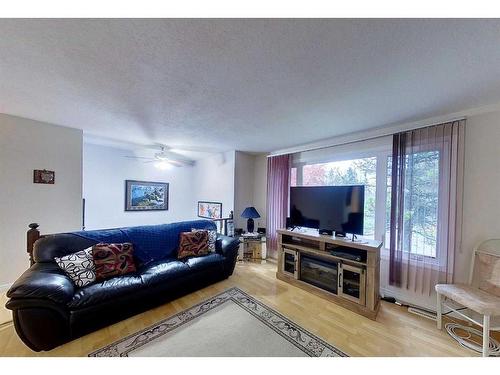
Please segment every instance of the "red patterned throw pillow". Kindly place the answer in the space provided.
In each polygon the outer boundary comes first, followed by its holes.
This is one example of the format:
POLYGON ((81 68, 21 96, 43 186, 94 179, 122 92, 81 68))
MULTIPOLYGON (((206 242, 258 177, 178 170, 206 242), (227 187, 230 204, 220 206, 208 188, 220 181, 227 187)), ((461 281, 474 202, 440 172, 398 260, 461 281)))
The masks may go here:
POLYGON ((179 247, 178 252, 178 258, 180 259, 191 256, 200 256, 208 254, 209 250, 209 237, 207 231, 200 230, 193 232, 182 232, 180 235, 179 247))
POLYGON ((137 271, 136 268, 133 257, 133 245, 129 243, 112 244, 100 243, 92 247, 92 254, 96 271, 96 281, 103 280, 137 271))

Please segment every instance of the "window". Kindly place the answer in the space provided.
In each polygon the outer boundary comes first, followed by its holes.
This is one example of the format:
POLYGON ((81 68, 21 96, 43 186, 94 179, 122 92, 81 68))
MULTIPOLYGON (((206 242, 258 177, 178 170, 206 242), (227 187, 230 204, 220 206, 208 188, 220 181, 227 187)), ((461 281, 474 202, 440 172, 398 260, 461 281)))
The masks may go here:
POLYGON ((290 173, 290 186, 297 186, 297 169, 296 167, 292 167, 290 173))
MULTIPOLYGON (((403 227, 403 238, 404 246, 403 251, 414 256, 422 256, 436 258, 437 254, 439 179, 439 168, 440 152, 436 150, 416 152, 406 157, 406 178, 410 183, 405 186, 404 199, 405 210, 403 227)), ((390 227, 391 187, 392 157, 388 157, 387 166, 386 232, 386 247, 389 247, 390 227)))
MULTIPOLYGON (((347 160, 303 165, 301 177, 302 182, 299 186, 335 186, 359 184, 365 185, 365 205, 364 228, 364 236, 374 238, 375 234, 375 210, 377 157, 368 157, 366 158, 353 159, 347 160)), ((297 168, 292 168, 291 182, 291 186, 297 186, 298 177, 297 172, 297 168)))
MULTIPOLYGON (((391 174, 392 163, 390 139, 385 146, 372 151, 364 151, 350 154, 337 161, 315 162, 303 161, 295 162, 291 172, 291 186, 321 186, 328 185, 332 186, 358 184, 365 184, 365 203, 364 236, 384 241, 384 246, 387 250, 390 245, 391 174)), ((405 247, 404 251, 412 256, 433 258, 437 259, 438 255, 439 195, 440 151, 434 148, 415 152, 407 160, 407 173, 412 175, 406 179, 413 182, 406 186, 405 197, 405 220, 404 235, 405 247)), ((331 159, 343 157, 332 152, 331 159)), ((320 160, 328 160, 328 154, 320 160)))

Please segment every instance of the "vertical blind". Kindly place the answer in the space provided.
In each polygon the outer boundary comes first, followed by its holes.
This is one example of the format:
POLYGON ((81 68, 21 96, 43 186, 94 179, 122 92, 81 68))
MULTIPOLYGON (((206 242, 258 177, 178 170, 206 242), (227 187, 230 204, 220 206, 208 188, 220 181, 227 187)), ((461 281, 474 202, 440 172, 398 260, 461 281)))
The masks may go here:
POLYGON ((408 289, 425 294, 430 294, 437 282, 453 282, 453 274, 455 253, 460 246, 462 214, 463 175, 465 120, 461 120, 395 134, 393 138, 391 207, 390 218, 390 255, 389 280, 391 285, 408 289), (435 252, 415 251, 418 240, 425 236, 436 238, 435 252), (420 201, 426 198, 426 191, 437 198, 436 212, 426 212, 420 201), (434 216, 437 224, 435 232, 425 233, 425 221, 434 216), (422 180, 416 177, 426 175, 426 186, 422 186, 422 180), (423 229, 420 233, 415 229, 417 221, 423 229), (432 161, 436 161, 436 173, 433 174, 432 161))

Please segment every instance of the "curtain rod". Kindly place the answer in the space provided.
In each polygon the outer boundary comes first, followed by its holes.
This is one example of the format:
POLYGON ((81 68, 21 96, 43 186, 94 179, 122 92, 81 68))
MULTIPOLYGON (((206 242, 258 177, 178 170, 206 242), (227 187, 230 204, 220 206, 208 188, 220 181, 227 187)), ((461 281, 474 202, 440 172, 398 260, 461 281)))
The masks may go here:
MULTIPOLYGON (((421 129, 427 127, 435 126, 451 122, 466 120, 466 116, 462 116, 460 117, 452 118, 448 120, 441 120, 430 123, 419 125, 401 125, 389 127, 378 128, 361 132, 350 133, 339 137, 342 138, 356 137, 355 138, 337 142, 314 146, 314 143, 307 144, 302 146, 293 147, 272 153, 266 156, 269 157, 277 156, 324 149, 332 147, 339 146, 386 137, 400 132, 421 129), (373 132, 378 134, 364 136, 363 138, 362 133, 373 132)), ((320 140, 315 143, 321 142, 320 140)))

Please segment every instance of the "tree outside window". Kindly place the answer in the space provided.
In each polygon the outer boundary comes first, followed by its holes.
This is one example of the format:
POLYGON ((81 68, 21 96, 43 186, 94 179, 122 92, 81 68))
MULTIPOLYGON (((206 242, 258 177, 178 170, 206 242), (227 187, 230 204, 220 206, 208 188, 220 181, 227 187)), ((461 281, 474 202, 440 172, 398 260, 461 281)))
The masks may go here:
POLYGON ((377 157, 364 158, 341 161, 304 165, 302 168, 302 186, 333 186, 356 185, 365 185, 365 206, 364 229, 364 235, 373 238, 375 233, 375 209, 376 187, 376 173, 377 157))
MULTIPOLYGON (((438 216, 439 180, 439 165, 440 155, 439 151, 433 150, 431 151, 417 152, 407 156, 405 165, 407 182, 404 193, 404 207, 403 250, 415 256, 423 256, 436 258, 437 254, 438 216)), ((390 228, 391 192, 392 157, 388 157, 387 166, 386 231, 386 248, 389 248, 390 228)))

